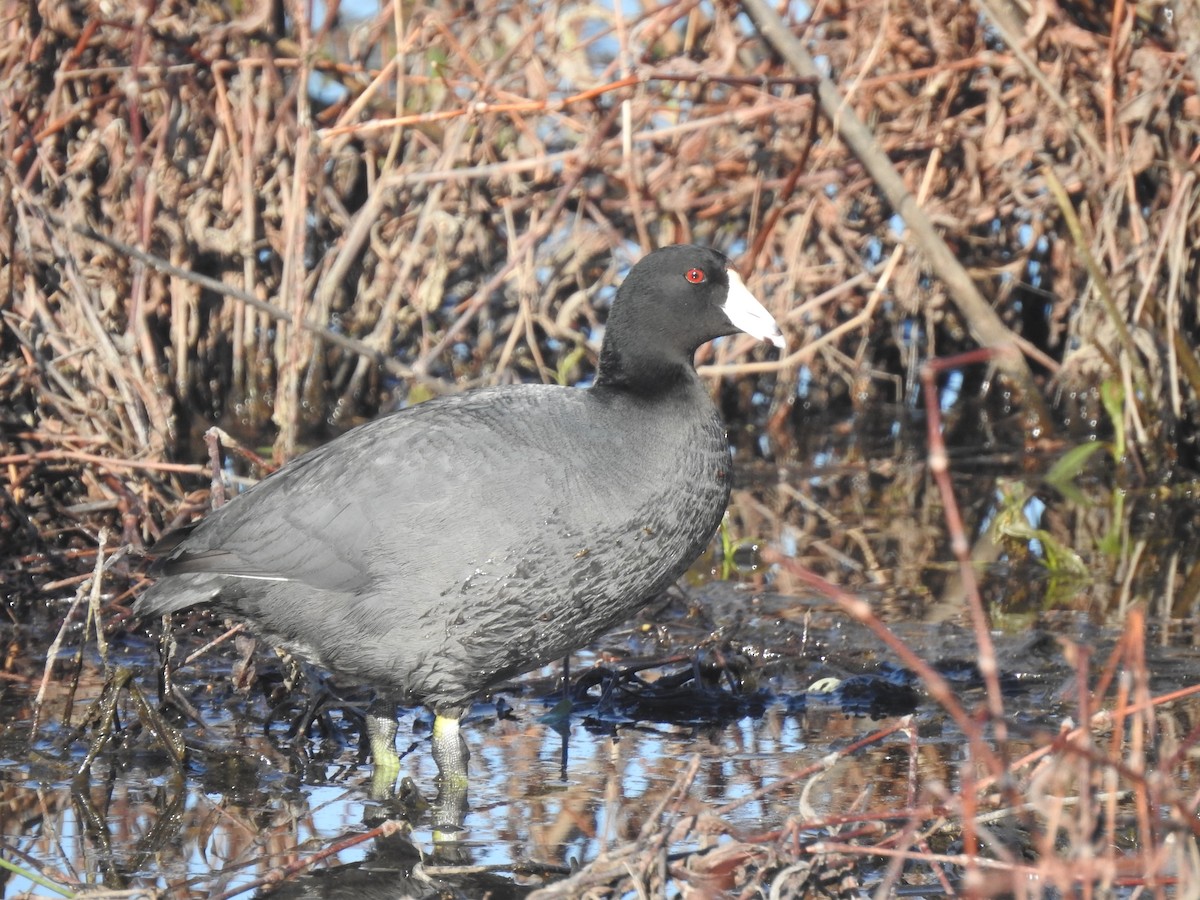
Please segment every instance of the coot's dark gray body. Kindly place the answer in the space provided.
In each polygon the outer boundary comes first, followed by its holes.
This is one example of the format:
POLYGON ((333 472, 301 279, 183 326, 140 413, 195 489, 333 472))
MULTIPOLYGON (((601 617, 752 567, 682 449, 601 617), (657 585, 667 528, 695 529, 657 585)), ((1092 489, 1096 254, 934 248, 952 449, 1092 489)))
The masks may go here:
POLYGON ((540 386, 490 389, 425 403, 365 425, 310 453, 199 523, 165 568, 170 575, 142 597, 139 611, 168 612, 210 601, 225 614, 247 619, 273 641, 326 668, 384 687, 445 713, 512 675, 561 657, 621 622, 676 579, 702 550, 718 525, 728 500, 730 460, 723 428, 697 380, 683 392, 628 403, 606 391, 540 386))
MULTIPOLYGON (((610 314, 595 385, 588 390, 526 385, 493 388, 432 400, 365 425, 298 459, 159 549, 162 578, 138 601, 138 614, 164 613, 203 603, 251 623, 269 639, 320 665, 429 706, 452 724, 475 695, 516 674, 564 656, 620 622, 677 578, 702 550, 719 524, 729 496, 731 462, 721 422, 691 363, 700 343, 741 330, 783 346, 779 329, 720 253, 692 245, 656 250, 637 264, 621 286, 610 314)), ((380 714, 371 717, 373 750, 382 756, 391 738, 380 714)), ((466 763, 452 752, 439 757, 439 765, 457 771, 466 763)))

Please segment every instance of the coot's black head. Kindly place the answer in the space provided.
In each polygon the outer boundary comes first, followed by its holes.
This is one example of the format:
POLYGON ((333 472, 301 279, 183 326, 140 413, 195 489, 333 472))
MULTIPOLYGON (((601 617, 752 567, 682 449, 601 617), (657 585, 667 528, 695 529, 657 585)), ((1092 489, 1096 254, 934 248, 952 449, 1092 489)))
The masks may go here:
POLYGON ((720 252, 693 245, 674 245, 651 252, 636 264, 620 287, 608 319, 596 384, 643 393, 658 393, 690 374, 695 352, 704 342, 741 331, 783 347, 783 337, 773 318, 746 287, 728 259, 720 252))

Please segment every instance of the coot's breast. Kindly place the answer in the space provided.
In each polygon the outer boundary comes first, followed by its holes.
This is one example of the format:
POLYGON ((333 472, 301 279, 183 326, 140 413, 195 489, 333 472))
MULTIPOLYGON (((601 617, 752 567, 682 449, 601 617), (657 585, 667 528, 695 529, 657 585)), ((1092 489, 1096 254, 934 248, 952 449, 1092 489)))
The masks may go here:
POLYGON ((448 664, 431 677, 452 681, 490 684, 568 654, 623 621, 679 577, 712 538, 728 503, 731 464, 724 429, 705 398, 707 413, 672 419, 655 410, 613 409, 597 417, 595 440, 575 446, 571 466, 557 466, 544 487, 553 498, 538 505, 544 512, 500 552, 467 563, 462 577, 441 593, 459 613, 446 623, 445 654, 448 664), (615 415, 625 418, 619 440, 614 440, 615 415))

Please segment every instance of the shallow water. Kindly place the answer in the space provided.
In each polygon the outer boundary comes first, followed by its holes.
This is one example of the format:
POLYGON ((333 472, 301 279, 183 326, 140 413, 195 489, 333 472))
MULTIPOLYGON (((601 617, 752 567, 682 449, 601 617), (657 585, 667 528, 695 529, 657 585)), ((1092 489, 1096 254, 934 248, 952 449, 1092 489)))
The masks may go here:
MULTIPOLYGON (((107 885, 193 885, 202 892, 233 889, 358 831, 399 808, 370 798, 369 767, 357 761, 355 723, 338 713, 331 720, 345 730, 334 739, 296 741, 262 723, 267 704, 252 701, 227 712, 224 699, 197 702, 208 730, 189 737, 188 777, 181 783, 147 734, 133 721, 124 748, 103 753, 86 780, 71 782, 72 769, 82 762, 86 741, 72 741, 68 757, 58 763, 21 756, 20 729, 10 729, 4 771, 7 816, 4 837, 8 845, 54 869, 102 876, 107 885)), ((699 774, 687 798, 698 810, 736 804, 782 777, 814 763, 836 746, 871 734, 881 723, 865 715, 847 715, 836 700, 804 695, 800 672, 788 672, 768 679, 769 699, 754 713, 709 723, 678 723, 572 716, 564 733, 541 721, 551 706, 535 692, 513 695, 501 719, 494 704, 479 704, 464 727, 472 755, 469 807, 458 834, 435 834, 429 816, 420 816, 408 839, 441 864, 488 866, 503 873, 519 866, 560 872, 595 858, 602 849, 636 837, 647 815, 663 801, 691 757, 700 756, 699 774)), ((801 791, 811 809, 830 812, 864 791, 875 804, 903 799, 905 771, 891 742, 857 754, 813 787, 801 782, 731 809, 725 819, 748 832, 776 828, 797 811, 801 791)), ((416 748, 405 757, 405 771, 423 791, 432 792, 436 771, 427 747, 428 723, 424 713, 410 711, 402 721, 400 748, 415 740, 416 748)), ((930 735, 929 777, 946 778, 956 759, 960 742, 930 735)), ((336 854, 337 864, 358 863, 373 853, 370 843, 336 854)), ((64 735, 43 727, 39 750, 52 755, 64 735)), ((82 677, 81 694, 97 693, 103 676, 98 668, 82 677)), ((216 660, 202 674, 219 682, 226 660, 216 660)), ((583 653, 574 662, 579 670, 591 663, 583 653)), ((24 705, 15 691, 6 698, 24 705)))
MULTIPOLYGON (((315 688, 286 689, 287 667, 265 647, 256 649, 247 692, 234 687, 239 651, 230 641, 180 671, 175 680, 199 713, 203 727, 176 718, 188 745, 183 778, 128 692, 119 696, 116 736, 76 778, 99 731, 83 717, 102 694, 106 672, 96 643, 77 625, 67 631, 34 728, 34 705, 45 657, 73 587, 58 590, 4 628, 9 650, 0 700, 0 834, 9 860, 59 883, 166 889, 178 896, 261 890, 260 882, 387 819, 408 819, 402 833, 346 847, 287 877, 281 896, 435 891, 463 896, 514 896, 555 879, 636 837, 663 805, 716 814, 741 835, 767 835, 793 818, 831 819, 858 809, 904 808, 914 787, 954 791, 966 746, 956 727, 868 630, 785 573, 761 566, 753 546, 763 542, 861 593, 918 655, 941 668, 968 709, 984 704, 973 664, 979 654, 966 619, 937 494, 920 459, 851 440, 815 464, 761 465, 744 473, 722 538, 676 591, 572 661, 572 680, 642 661, 676 660, 640 671, 638 681, 601 680, 576 696, 570 717, 555 716, 559 668, 533 673, 475 708, 464 726, 472 756, 469 798, 458 828, 455 811, 372 798, 370 767, 359 757, 359 720, 368 695, 344 686, 303 737, 288 733, 315 688), (787 779, 911 712, 916 742, 901 732, 842 758, 821 776, 787 779), (831 677, 858 688, 830 695, 814 689, 831 677), (698 759, 695 782, 677 797, 677 780, 698 759), (412 873, 418 853, 425 857, 424 875, 412 873), (74 684, 71 724, 63 715, 74 684), (77 680, 72 659, 84 647, 77 680)), ((1099 669, 1135 603, 1150 611, 1154 690, 1200 682, 1195 657, 1195 516, 1186 505, 1150 492, 1122 494, 1093 479, 1081 503, 1044 486, 1022 456, 990 453, 959 458, 956 486, 969 526, 1004 677, 1006 715, 1017 736, 1009 751, 1034 746, 1077 709, 1071 687, 1079 664, 1062 640, 1089 649, 1099 669), (1050 547, 1077 555, 1085 575, 1048 560, 1050 547)), ((156 707, 158 652, 143 628, 130 632, 110 607, 110 665, 132 668, 135 682, 156 707)), ((398 739, 406 772, 426 799, 436 792, 425 713, 406 710, 398 739)), ((199 616, 179 630, 186 654, 222 631, 199 616)), ((1187 735, 1198 711, 1186 703, 1172 710, 1174 730, 1187 735)), ((9 875, 3 896, 22 896, 33 888, 25 876, 9 875)), ((678 854, 707 839, 691 834, 671 846, 678 854)))

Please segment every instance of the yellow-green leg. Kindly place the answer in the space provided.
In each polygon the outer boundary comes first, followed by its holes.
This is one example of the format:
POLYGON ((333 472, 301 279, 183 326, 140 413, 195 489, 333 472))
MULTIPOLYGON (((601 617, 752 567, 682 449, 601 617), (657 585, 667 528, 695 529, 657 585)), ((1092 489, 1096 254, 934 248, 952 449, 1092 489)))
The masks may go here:
POLYGON ((467 782, 467 763, 471 754, 460 731, 460 713, 450 714, 435 713, 435 718, 432 734, 432 746, 434 759, 439 769, 439 780, 443 787, 465 787, 467 782))
POLYGON ((395 740, 398 729, 395 703, 377 699, 370 704, 366 714, 367 734, 373 761, 371 796, 376 799, 391 798, 400 770, 400 759, 395 749, 395 740))
MULTIPOLYGON (((447 821, 457 820, 457 824, 461 824, 467 792, 467 764, 470 754, 459 727, 461 712, 457 711, 453 714, 435 714, 432 736, 433 756, 439 770, 439 800, 447 815, 447 821)), ((395 785, 400 773, 400 758, 395 749, 395 742, 398 726, 395 714, 396 706, 394 700, 375 699, 366 712, 367 735, 374 764, 373 768, 371 794, 374 799, 385 799, 394 796, 395 785)))
POLYGON ((439 788, 437 801, 432 810, 433 839, 443 849, 459 840, 467 809, 467 764, 470 754, 460 730, 461 710, 451 714, 435 713, 432 735, 433 756, 439 770, 439 788))

